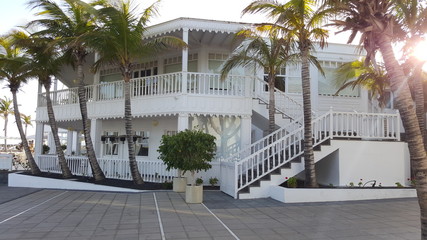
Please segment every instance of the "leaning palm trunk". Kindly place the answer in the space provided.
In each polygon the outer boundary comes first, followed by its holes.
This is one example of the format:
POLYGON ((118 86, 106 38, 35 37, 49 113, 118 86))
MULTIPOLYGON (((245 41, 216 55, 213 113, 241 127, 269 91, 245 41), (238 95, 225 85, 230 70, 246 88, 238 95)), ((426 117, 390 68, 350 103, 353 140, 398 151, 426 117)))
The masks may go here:
POLYGON ((275 89, 274 85, 275 81, 275 75, 269 74, 268 82, 269 98, 268 112, 269 118, 269 133, 270 133, 274 132, 276 128, 275 119, 275 89))
POLYGON ((422 239, 427 239, 427 168, 427 158, 423 143, 423 141, 414 106, 404 72, 396 59, 392 47, 390 37, 385 34, 379 36, 378 46, 379 45, 390 80, 391 89, 396 97, 396 105, 400 113, 403 125, 406 133, 410 157, 415 175, 417 193, 421 216, 421 235, 422 239))
POLYGON ((87 101, 85 92, 84 81, 83 68, 82 64, 78 64, 77 69, 77 74, 79 81, 78 93, 79 99, 80 110, 82 118, 83 130, 85 141, 87 152, 88 159, 90 164, 95 181, 101 181, 105 179, 105 176, 97 160, 93 145, 90 134, 90 126, 88 116, 87 105, 87 101))
POLYGON ((307 48, 301 50, 302 58, 301 56, 302 63, 302 67, 301 71, 302 81, 303 103, 304 119, 304 155, 305 177, 305 187, 318 187, 316 175, 313 148, 312 133, 311 100, 310 77, 309 69, 308 52, 307 48))
POLYGON ((54 113, 52 103, 50 96, 50 85, 48 84, 44 84, 44 85, 46 92, 46 99, 49 122, 54 140, 55 145, 59 163, 62 171, 63 178, 71 178, 72 174, 69 168, 65 158, 63 150, 62 150, 58 134, 58 127, 57 127, 54 113))
POLYGON ((34 175, 40 175, 41 173, 40 169, 36 163, 30 150, 26 136, 26 133, 24 133, 22 123, 20 117, 21 116, 18 107, 18 103, 17 99, 16 90, 15 90, 13 91, 12 91, 14 110, 15 119, 17 126, 21 139, 28 163, 30 167, 31 173, 34 175))
POLYGON ((416 112, 419 124, 420 129, 424 143, 424 146, 427 151, 427 143, 426 138, 425 123, 426 119, 425 119, 424 98, 424 92, 421 73, 422 75, 422 68, 423 64, 419 64, 419 65, 415 67, 414 74, 413 84, 414 88, 414 95, 416 107, 416 112))
POLYGON ((130 167, 131 173, 134 183, 138 185, 143 184, 143 180, 140 174, 136 160, 135 155, 135 147, 133 139, 132 119, 131 110, 130 87, 130 79, 129 77, 125 77, 124 84, 125 110, 124 114, 125 124, 126 136, 128 144, 129 163, 130 167))

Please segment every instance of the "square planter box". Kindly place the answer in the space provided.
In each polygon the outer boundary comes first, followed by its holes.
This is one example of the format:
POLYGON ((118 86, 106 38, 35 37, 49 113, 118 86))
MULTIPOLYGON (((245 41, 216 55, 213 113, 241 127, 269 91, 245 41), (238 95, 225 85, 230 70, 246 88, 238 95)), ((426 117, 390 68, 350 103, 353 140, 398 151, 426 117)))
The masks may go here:
POLYGON ((176 177, 174 178, 173 179, 173 191, 176 192, 185 192, 186 190, 187 182, 187 178, 185 177, 176 177))
POLYGON ((186 190, 185 197, 186 203, 202 203, 203 201, 203 186, 201 185, 199 186, 186 186, 186 190))

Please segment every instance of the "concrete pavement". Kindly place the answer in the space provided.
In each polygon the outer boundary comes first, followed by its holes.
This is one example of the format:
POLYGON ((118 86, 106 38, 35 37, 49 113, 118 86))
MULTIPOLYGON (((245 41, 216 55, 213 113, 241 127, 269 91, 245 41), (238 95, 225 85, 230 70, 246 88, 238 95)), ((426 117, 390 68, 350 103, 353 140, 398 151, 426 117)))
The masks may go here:
POLYGON ((420 239, 419 209, 417 199, 404 199, 372 201, 296 204, 284 204, 271 199, 243 200, 236 200, 218 191, 204 191, 205 204, 185 204, 185 195, 168 191, 141 193, 115 193, 80 191, 46 190, 11 188, 0 186, 0 239, 104 239, 266 239, 314 239, 318 240, 335 239, 420 239))

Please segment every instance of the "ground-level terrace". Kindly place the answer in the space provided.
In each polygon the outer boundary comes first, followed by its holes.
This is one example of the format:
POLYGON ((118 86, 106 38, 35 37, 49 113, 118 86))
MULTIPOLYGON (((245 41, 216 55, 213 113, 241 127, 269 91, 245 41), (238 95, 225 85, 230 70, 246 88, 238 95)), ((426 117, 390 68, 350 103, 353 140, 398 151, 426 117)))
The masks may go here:
POLYGON ((236 200, 218 191, 205 191, 204 204, 185 204, 184 195, 169 191, 137 193, 94 192, 86 191, 72 191, 12 188, 0 185, 0 239, 138 239, 314 239, 318 240, 345 239, 420 239, 419 209, 416 199, 404 199, 346 202, 295 204, 284 204, 271 199, 236 200))

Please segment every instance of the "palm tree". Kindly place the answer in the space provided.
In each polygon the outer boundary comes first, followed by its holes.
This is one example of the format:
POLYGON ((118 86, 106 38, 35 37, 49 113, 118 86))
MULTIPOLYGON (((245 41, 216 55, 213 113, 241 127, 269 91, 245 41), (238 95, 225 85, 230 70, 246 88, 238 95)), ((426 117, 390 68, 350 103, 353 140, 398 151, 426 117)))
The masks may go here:
POLYGON ((52 39, 40 37, 31 37, 23 32, 17 32, 15 36, 17 44, 24 48, 28 55, 30 56, 31 60, 29 64, 31 69, 31 74, 35 77, 37 77, 40 84, 45 88, 46 96, 46 102, 49 122, 54 140, 56 149, 56 153, 58 156, 58 161, 61 168, 63 178, 71 178, 72 174, 67 164, 63 150, 62 151, 60 140, 58 134, 58 127, 55 118, 51 97, 50 90, 52 83, 52 78, 60 73, 60 68, 63 64, 63 59, 60 58, 57 49, 52 46, 52 39))
POLYGON ((31 115, 29 115, 21 114, 21 118, 22 122, 25 126, 25 128, 24 133, 26 137, 27 135, 27 130, 28 126, 33 126, 32 123, 31 115))
POLYGON ((251 64, 254 64, 263 68, 268 74, 267 78, 269 94, 269 103, 268 107, 269 121, 269 134, 276 130, 275 117, 275 87, 276 77, 281 67, 284 67, 290 58, 289 53, 289 48, 290 46, 286 39, 278 37, 277 31, 271 31, 269 35, 268 40, 259 35, 255 32, 250 30, 243 30, 237 33, 237 37, 242 36, 248 39, 247 43, 240 46, 230 58, 225 62, 221 71, 221 78, 223 81, 232 69, 239 66, 247 66, 251 64))
POLYGON ((5 96, 4 98, 0 98, 0 114, 1 116, 4 120, 4 130, 3 128, 4 134, 4 138, 5 136, 4 143, 4 147, 6 153, 7 151, 7 132, 8 120, 9 114, 14 114, 13 106, 12 105, 13 103, 11 99, 9 99, 5 96))
POLYGON ((95 69, 99 69, 103 65, 115 65, 120 69, 124 84, 124 116, 126 135, 128 146, 129 163, 132 177, 135 184, 142 184, 143 181, 139 172, 135 156, 135 147, 133 138, 130 91, 130 81, 132 76, 133 62, 136 58, 140 58, 145 56, 149 56, 164 49, 168 46, 183 47, 186 45, 180 39, 166 36, 153 39, 153 40, 143 40, 147 24, 151 17, 157 13, 157 8, 159 1, 145 9, 143 13, 139 16, 135 11, 136 8, 132 8, 130 1, 124 0, 119 0, 113 4, 104 3, 104 7, 99 10, 99 15, 101 22, 101 26, 96 33, 97 37, 93 39, 93 46, 99 54, 99 59, 95 64, 95 69))
MULTIPOLYGON (((0 47, 2 54, 0 54, 0 79, 5 79, 12 94, 13 108, 13 112, 18 129, 24 149, 31 171, 32 175, 39 175, 41 172, 34 159, 30 150, 26 136, 23 131, 22 124, 19 118, 20 115, 17 97, 17 93, 20 88, 29 78, 31 69, 28 65, 28 60, 20 48, 13 44, 13 33, 0 37, 0 47)), ((11 107, 6 108, 6 104, 1 104, 1 110, 11 109, 11 107)), ((2 103, 10 102, 6 97, 2 103)))
POLYGON ((364 60, 357 60, 355 61, 346 63, 342 65, 336 70, 335 79, 335 83, 338 88, 336 95, 343 90, 349 88, 353 89, 357 87, 361 86, 370 91, 372 97, 377 97, 377 99, 381 108, 385 107, 387 103, 386 93, 386 89, 389 88, 388 76, 387 76, 385 71, 384 66, 378 64, 374 66, 371 64, 367 66, 365 65, 364 60))
POLYGON ((398 40, 403 40, 405 44, 403 48, 404 55, 406 58, 405 66, 410 74, 411 80, 409 85, 412 90, 414 101, 415 99, 416 112, 424 142, 425 149, 427 150, 427 137, 425 129, 426 125, 424 102, 423 80, 422 67, 425 63, 412 56, 415 49, 418 44, 425 39, 424 35, 427 29, 426 25, 427 23, 427 7, 420 0, 395 0, 395 8, 397 20, 398 20, 404 31, 404 35, 398 36, 398 40))
POLYGON ((421 216, 421 233, 422 239, 427 239, 427 180, 425 170, 427 167, 427 156, 423 144, 423 140, 410 90, 407 81, 407 77, 402 67, 397 60, 393 50, 392 43, 401 26, 396 20, 394 8, 396 6, 394 0, 323 0, 325 12, 330 12, 336 19, 331 22, 343 31, 351 31, 349 42, 352 42, 358 32, 362 33, 360 42, 367 53, 367 62, 374 62, 376 53, 380 51, 388 75, 391 89, 394 94, 396 101, 396 106, 400 112, 401 117, 407 139, 410 156, 415 176, 417 193, 419 201, 421 216))
POLYGON ((302 66, 301 71, 303 99, 304 123, 304 154, 305 176, 305 185, 308 187, 318 187, 315 171, 315 167, 312 138, 312 116, 310 80, 309 64, 311 62, 317 66, 319 70, 324 73, 316 59, 310 56, 310 52, 314 50, 314 40, 318 43, 321 48, 325 47, 328 35, 328 31, 320 27, 322 26, 325 14, 314 11, 315 4, 315 0, 292 0, 282 4, 277 1, 261 0, 253 2, 243 10, 243 13, 267 13, 268 17, 272 19, 273 24, 261 24, 263 25, 281 29, 286 37, 290 39, 291 45, 295 45, 298 52, 298 56, 302 66))
POLYGON ((55 1, 45 0, 33 0, 29 3, 35 8, 41 8, 40 16, 47 16, 47 18, 39 19, 29 23, 29 27, 34 25, 43 27, 43 30, 33 34, 40 36, 49 36, 55 39, 53 43, 61 48, 65 55, 67 63, 74 67, 77 73, 78 89, 78 93, 83 129, 87 152, 87 154, 95 181, 101 181, 106 178, 97 160, 90 134, 90 121, 88 117, 87 103, 83 67, 86 57, 91 51, 87 46, 87 42, 92 39, 95 27, 93 15, 96 11, 93 7, 78 0, 63 0, 62 9, 55 1))

